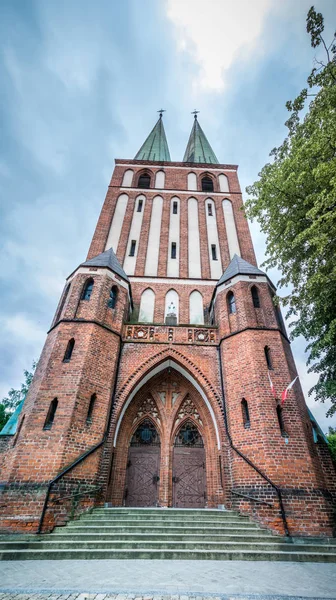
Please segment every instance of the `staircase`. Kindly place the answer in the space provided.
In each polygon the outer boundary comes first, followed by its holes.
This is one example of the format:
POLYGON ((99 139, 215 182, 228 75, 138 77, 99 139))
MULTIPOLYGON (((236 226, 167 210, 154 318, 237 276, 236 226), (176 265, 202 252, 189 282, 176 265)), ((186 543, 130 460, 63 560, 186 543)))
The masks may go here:
POLYGON ((35 535, 0 536, 0 560, 48 559, 176 559, 297 561, 336 562, 336 547, 335 540, 302 540, 295 542, 273 535, 245 517, 231 511, 180 509, 158 509, 98 508, 63 527, 56 528, 53 533, 39 536, 35 535))

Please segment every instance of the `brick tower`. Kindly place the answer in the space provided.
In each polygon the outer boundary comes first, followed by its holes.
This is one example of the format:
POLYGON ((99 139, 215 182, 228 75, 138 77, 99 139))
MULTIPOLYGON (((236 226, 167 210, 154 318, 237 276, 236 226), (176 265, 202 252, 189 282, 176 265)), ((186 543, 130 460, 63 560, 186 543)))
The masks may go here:
POLYGON ((79 265, 68 278, 27 397, 20 412, 0 438, 0 525, 3 531, 46 531, 94 505, 216 508, 225 506, 249 515, 276 532, 294 535, 332 535, 332 498, 335 491, 334 471, 322 433, 310 416, 297 380, 283 406, 271 392, 270 380, 279 395, 297 375, 280 311, 272 300, 276 289, 265 273, 257 267, 252 241, 244 213, 236 166, 219 163, 196 117, 182 163, 171 161, 161 115, 134 160, 117 160, 86 261, 79 265))

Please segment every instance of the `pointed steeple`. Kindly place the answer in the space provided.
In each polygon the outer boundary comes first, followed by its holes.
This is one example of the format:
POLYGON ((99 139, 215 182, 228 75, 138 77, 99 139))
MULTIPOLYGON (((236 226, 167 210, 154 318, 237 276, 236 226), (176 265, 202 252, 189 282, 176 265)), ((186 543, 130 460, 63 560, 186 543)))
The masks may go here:
POLYGON ((194 111, 194 122, 185 153, 183 158, 183 162, 216 164, 220 164, 206 137, 198 121, 197 116, 198 111, 194 111))
POLYGON ((163 124, 162 115, 164 111, 163 109, 159 111, 160 115, 159 118, 154 127, 136 155, 134 160, 159 161, 171 161, 168 145, 163 124))

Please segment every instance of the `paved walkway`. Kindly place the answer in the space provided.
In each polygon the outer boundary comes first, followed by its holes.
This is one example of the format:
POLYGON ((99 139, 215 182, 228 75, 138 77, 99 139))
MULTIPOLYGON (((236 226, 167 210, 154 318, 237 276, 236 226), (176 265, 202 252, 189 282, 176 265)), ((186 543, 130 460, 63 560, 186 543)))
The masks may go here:
POLYGON ((242 561, 109 560, 79 560, 31 561, 0 561, 0 600, 26 600, 30 599, 39 600, 108 600, 116 598, 120 600, 187 600, 189 596, 198 596, 198 600, 209 598, 242 600, 253 598, 253 600, 301 598, 336 598, 336 564, 286 562, 242 561))

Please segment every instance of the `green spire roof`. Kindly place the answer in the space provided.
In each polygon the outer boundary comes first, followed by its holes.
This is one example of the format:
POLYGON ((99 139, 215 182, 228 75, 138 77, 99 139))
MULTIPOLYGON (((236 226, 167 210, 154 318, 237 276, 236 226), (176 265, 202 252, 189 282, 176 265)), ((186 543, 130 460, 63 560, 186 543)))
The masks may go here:
POLYGON ((220 164, 206 137, 198 121, 196 113, 195 115, 193 127, 191 132, 185 153, 183 158, 183 162, 199 163, 220 164))
POLYGON ((136 155, 134 160, 159 161, 171 161, 169 150, 162 119, 162 113, 160 113, 160 117, 144 143, 136 155))

